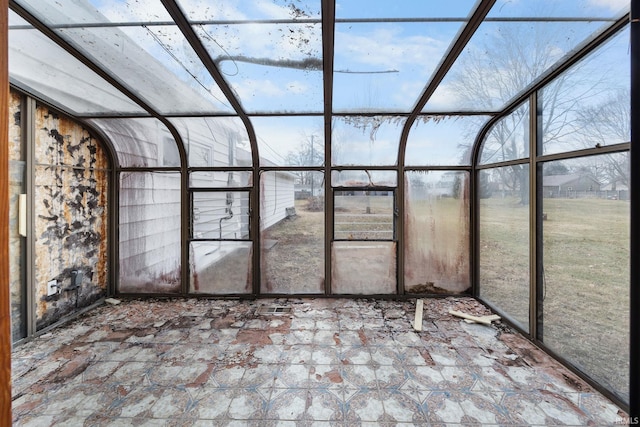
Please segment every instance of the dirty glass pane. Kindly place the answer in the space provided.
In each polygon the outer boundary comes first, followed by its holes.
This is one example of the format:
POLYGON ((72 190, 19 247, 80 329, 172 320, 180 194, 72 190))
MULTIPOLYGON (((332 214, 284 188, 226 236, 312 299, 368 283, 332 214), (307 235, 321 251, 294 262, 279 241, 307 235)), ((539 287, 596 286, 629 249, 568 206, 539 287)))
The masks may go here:
POLYGON ((26 303, 27 299, 26 286, 26 236, 21 235, 20 224, 20 214, 26 219, 26 153, 22 138, 21 109, 22 95, 12 90, 9 95, 8 116, 9 188, 9 263, 10 267, 9 274, 9 283, 11 322, 11 341, 14 342, 25 337, 27 333, 26 324, 26 303), (22 193, 23 204, 20 203, 22 193))
POLYGON ((528 102, 525 102, 513 112, 507 116, 501 119, 491 127, 482 144, 480 156, 480 164, 488 164, 525 158, 529 157, 530 153, 529 143, 530 139, 529 133, 529 125, 530 127, 528 102))
POLYGON ((625 0, 619 1, 598 1, 566 0, 561 1, 553 0, 538 0, 535 2, 521 2, 509 0, 497 0, 488 15, 489 18, 521 17, 541 17, 539 18, 577 17, 607 19, 614 18, 629 10, 629 1, 625 0))
POLYGON ((142 172, 122 172, 120 176, 119 201, 119 274, 118 291, 124 293, 171 293, 180 291, 181 257, 180 173, 142 172))
POLYGON ((247 24, 201 25, 193 27, 215 63, 240 100, 245 110, 249 113, 265 112, 310 113, 321 113, 323 109, 322 59, 321 24, 308 22, 300 23, 291 21, 285 24, 264 22, 247 24))
POLYGON ((408 189, 405 201, 405 293, 463 293, 471 287, 470 274, 470 250, 469 173, 460 171, 432 171, 428 172, 407 172, 408 189))
POLYGON ((56 30, 60 35, 133 90, 155 110, 163 114, 176 113, 234 112, 224 95, 189 44, 177 26, 137 26, 135 27, 113 27, 69 28, 56 30))
POLYGON ((179 132, 188 155, 188 162, 190 167, 216 167, 239 166, 252 166, 251 148, 245 126, 238 117, 204 117, 202 118, 174 118, 169 119, 179 132))
POLYGON ((324 120, 322 116, 275 116, 271 117, 251 117, 257 137, 261 166, 320 166, 324 164, 325 151, 324 146, 324 120))
POLYGON ((397 164, 399 141, 403 126, 406 121, 406 117, 392 116, 337 116, 333 118, 332 129, 332 165, 355 165, 388 166, 397 164))
POLYGON ((630 141, 630 71, 629 32, 627 28, 574 67, 555 79, 541 91, 542 113, 541 122, 543 155, 628 142, 630 141))
POLYGON ((102 114, 148 114, 144 110, 83 64, 38 31, 31 29, 14 29, 9 31, 9 70, 11 82, 39 97, 61 107, 66 110, 79 115, 102 114), (43 78, 42 69, 47 70, 47 77, 43 78))
POLYGON ((542 303, 543 325, 543 343, 624 400, 628 401, 629 349, 629 267, 630 263, 629 152, 614 155, 600 156, 545 163, 542 168, 544 187, 542 203, 544 290, 545 295, 542 303))
POLYGON ((337 171, 333 170, 331 175, 332 179, 331 183, 333 187, 365 187, 370 186, 393 187, 397 186, 397 171, 371 170, 347 170, 337 171))
POLYGON ((197 239, 249 239, 249 193, 238 191, 210 191, 208 192, 192 192, 192 238, 197 239))
MULTIPOLYGON (((333 84, 333 109, 334 113, 347 112, 408 112, 413 108, 430 77, 464 22, 465 13, 458 22, 409 22, 399 19, 392 22, 383 19, 372 22, 337 22, 335 26, 335 50, 333 84)), ((404 18, 412 17, 418 20, 423 17, 428 17, 441 7, 421 8, 427 14, 421 16, 415 13, 421 2, 396 2, 387 6, 388 9, 404 8, 404 18)), ((368 5, 360 8, 362 13, 367 14, 368 5)))
POLYGON ((190 173, 190 179, 189 184, 191 188, 228 188, 247 187, 251 186, 251 182, 252 172, 248 171, 195 171, 190 173))
MULTIPOLYGON (((517 94, 554 66, 561 59, 578 45, 603 29, 603 22, 599 21, 566 22, 550 21, 504 21, 482 23, 423 109, 424 112, 471 111, 500 111, 517 94)), ((542 7, 537 1, 518 2, 531 10, 542 7)), ((551 3, 545 3, 544 7, 551 7, 551 3)))
POLYGON ((206 21, 235 22, 240 21, 245 22, 269 20, 293 20, 297 22, 319 19, 321 12, 321 0, 266 0, 262 1, 250 0, 219 0, 214 2, 199 0, 179 0, 180 7, 191 21, 206 21))
POLYGON ((339 240, 393 240, 395 236, 395 196, 394 191, 383 190, 379 191, 374 190, 334 191, 334 239, 339 240))
POLYGON ((435 165, 439 166, 460 165, 469 165, 471 161, 471 155, 477 134, 488 120, 490 116, 418 116, 410 131, 407 142, 405 160, 405 166, 420 166, 435 165))
POLYGON ((362 294, 366 295, 379 294, 393 294, 397 293, 396 266, 396 259, 397 255, 396 242, 341 241, 332 243, 332 293, 337 294, 362 294))
POLYGON ((320 17, 320 0, 308 0, 289 2, 271 0, 258 2, 245 0, 208 2, 204 5, 199 0, 180 0, 182 7, 190 20, 198 22, 193 27, 218 68, 237 95, 245 110, 250 113, 263 112, 315 112, 320 114, 323 110, 322 59, 321 24, 317 21, 320 17))
POLYGON ((165 125, 155 118, 141 119, 127 118, 129 119, 93 119, 88 121, 102 130, 109 138, 116 152, 121 167, 180 167, 180 158, 175 140, 165 125))
POLYGON ((251 281, 251 270, 252 250, 253 242, 238 242, 226 241, 208 242, 200 241, 190 243, 190 292, 200 294, 239 294, 252 292, 251 281))
POLYGON ((52 2, 37 0, 18 0, 17 2, 46 23, 54 26, 58 25, 79 24, 92 24, 114 22, 153 22, 170 21, 171 17, 159 1, 155 0, 117 1, 93 0, 84 1, 70 0, 57 0, 52 2))
POLYGON ((310 171, 266 172, 261 175, 261 188, 263 188, 261 250, 262 269, 261 292, 266 293, 302 294, 307 293, 324 293, 324 181, 322 172, 310 171), (294 185, 290 185, 289 176, 295 176, 294 185))
POLYGON ((529 218, 529 168, 527 164, 479 171, 480 220, 479 225, 480 244, 479 255, 480 268, 479 293, 481 298, 502 311, 526 331, 529 327, 530 265, 529 242, 530 227, 529 218))

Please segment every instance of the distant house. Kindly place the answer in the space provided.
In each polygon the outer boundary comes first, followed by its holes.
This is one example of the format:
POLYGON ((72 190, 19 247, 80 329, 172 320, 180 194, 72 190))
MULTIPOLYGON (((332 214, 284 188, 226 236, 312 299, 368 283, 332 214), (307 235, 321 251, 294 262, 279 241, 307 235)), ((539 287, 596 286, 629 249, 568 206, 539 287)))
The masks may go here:
POLYGON ((602 186, 601 189, 602 194, 601 197, 605 197, 608 199, 625 200, 629 200, 629 188, 627 184, 621 180, 617 180, 602 186))
POLYGON ((543 176, 543 185, 544 197, 571 197, 580 192, 595 192, 600 191, 601 184, 591 174, 585 173, 573 173, 575 174, 552 175, 543 176))

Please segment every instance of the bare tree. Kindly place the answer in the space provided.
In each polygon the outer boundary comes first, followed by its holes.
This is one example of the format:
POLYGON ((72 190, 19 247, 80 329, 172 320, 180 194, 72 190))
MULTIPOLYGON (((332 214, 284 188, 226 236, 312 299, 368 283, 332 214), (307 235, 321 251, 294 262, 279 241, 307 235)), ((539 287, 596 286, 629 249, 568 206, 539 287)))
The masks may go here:
MULTIPOLYGON (((324 147, 323 140, 316 134, 304 135, 297 149, 289 152, 286 158, 287 164, 293 166, 318 166, 324 164, 324 147)), ((309 186, 312 196, 315 196, 323 183, 319 181, 319 177, 317 171, 309 171, 303 170, 293 172, 297 177, 298 183, 303 186, 309 186)))
MULTIPOLYGON (((485 34, 484 43, 470 47, 460 59, 453 76, 450 89, 463 105, 484 110, 501 108, 516 95, 537 80, 561 59, 559 52, 566 52, 573 48, 573 42, 562 36, 567 30, 542 21, 524 24, 512 23, 495 27, 485 34)), ((541 135, 543 144, 564 144, 571 140, 566 137, 575 131, 580 111, 584 102, 604 89, 607 72, 581 73, 579 78, 575 78, 575 68, 559 76, 540 92, 539 104, 543 113, 540 119, 538 131, 541 135)), ((528 157, 530 151, 529 110, 525 105, 504 118, 494 126, 484 143, 481 160, 484 164, 528 157)), ((520 191, 520 204, 529 204, 528 168, 524 164, 500 169, 500 180, 507 189, 520 191)), ((474 135, 469 134, 469 147, 473 142, 474 135)))

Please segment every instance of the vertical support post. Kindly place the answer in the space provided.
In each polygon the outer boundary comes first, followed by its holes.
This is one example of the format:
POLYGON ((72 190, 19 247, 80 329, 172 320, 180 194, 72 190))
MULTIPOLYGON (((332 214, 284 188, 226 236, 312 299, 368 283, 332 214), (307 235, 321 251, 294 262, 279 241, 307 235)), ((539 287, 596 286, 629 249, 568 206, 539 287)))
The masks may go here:
POLYGON ((332 109, 334 50, 335 8, 335 0, 322 0, 322 12, 323 70, 324 116, 324 141, 325 145, 324 158, 325 190, 324 188, 325 200, 325 286, 324 290, 325 295, 330 295, 332 291, 331 277, 332 271, 332 261, 331 257, 332 249, 331 245, 333 238, 333 219, 334 209, 333 190, 331 181, 332 151, 332 109))
POLYGON ((11 425, 12 421, 11 410, 11 321, 9 281, 9 230, 7 226, 9 222, 9 149, 8 145, 9 95, 8 60, 8 0, 0 0, 0 225, 0 277, 0 425, 11 425))
POLYGON ((640 1, 634 0, 631 3, 631 37, 630 41, 631 61, 631 91, 631 117, 630 180, 631 184, 630 203, 630 216, 631 220, 630 227, 630 337, 629 408, 630 424, 640 422, 640 283, 640 264, 637 259, 640 254, 640 223, 632 218, 640 217, 640 199, 639 195, 640 185, 640 1))
POLYGON ((542 105, 540 91, 536 91, 530 96, 529 107, 530 134, 529 145, 529 220, 530 228, 529 232, 530 246, 529 258, 530 262, 529 268, 530 274, 529 334, 532 339, 542 339, 542 303, 543 275, 541 274, 542 262, 541 252, 542 248, 542 216, 538 212, 542 202, 539 198, 538 183, 538 173, 537 156, 541 151, 541 140, 542 136, 540 131, 542 127, 542 105))
POLYGON ((37 321, 35 309, 36 305, 35 284, 35 241, 34 236, 35 224, 34 207, 35 203, 34 198, 35 191, 34 172, 35 129, 36 109, 36 100, 29 96, 25 96, 21 111, 22 136, 25 149, 25 159, 26 163, 25 176, 25 185, 27 196, 27 212, 29 212, 27 234, 25 241, 26 248, 25 271, 26 321, 26 332, 28 337, 35 334, 37 321))

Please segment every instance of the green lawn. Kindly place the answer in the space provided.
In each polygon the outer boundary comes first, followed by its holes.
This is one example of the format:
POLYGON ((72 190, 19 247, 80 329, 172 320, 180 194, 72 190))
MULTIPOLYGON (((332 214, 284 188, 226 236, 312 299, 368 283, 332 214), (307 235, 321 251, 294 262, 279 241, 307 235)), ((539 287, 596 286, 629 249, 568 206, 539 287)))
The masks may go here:
MULTIPOLYGON (((542 208, 547 217, 542 226, 543 240, 543 340, 546 345, 622 396, 628 394, 629 272, 629 204, 625 201, 594 199, 544 199, 542 208)), ((481 201, 480 285, 481 295, 526 325, 528 310, 528 278, 529 270, 528 215, 529 207, 519 205, 517 199, 492 199, 481 201)))

